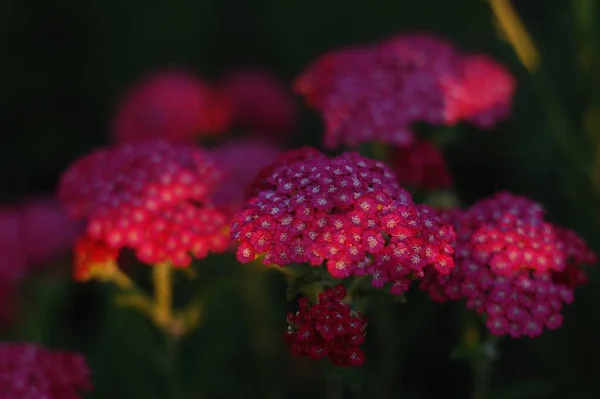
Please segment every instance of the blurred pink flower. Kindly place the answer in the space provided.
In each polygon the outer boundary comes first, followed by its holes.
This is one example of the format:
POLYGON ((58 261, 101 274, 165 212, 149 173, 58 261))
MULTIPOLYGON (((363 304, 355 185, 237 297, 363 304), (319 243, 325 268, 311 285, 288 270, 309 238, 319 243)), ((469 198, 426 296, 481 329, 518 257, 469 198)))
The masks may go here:
POLYGON ((0 343, 0 399, 77 399, 81 398, 83 393, 92 390, 91 372, 86 359, 81 354, 62 350, 51 350, 34 343, 22 342, 0 343))
POLYGON ((12 318, 14 309, 15 293, 16 286, 25 274, 27 267, 26 250, 21 239, 21 232, 20 213, 18 208, 6 207, 0 207, 0 323, 5 324, 12 318))
POLYGON ((126 91, 118 107, 112 128, 113 139, 118 143, 137 142, 155 139, 163 139, 174 142, 193 142, 196 137, 203 136, 216 135, 225 131, 229 126, 231 119, 231 105, 225 97, 198 78, 184 70, 165 70, 150 74, 136 83, 126 91))
POLYGON ((290 89, 274 76, 264 71, 253 69, 244 69, 232 73, 224 78, 221 83, 221 91, 233 102, 234 120, 237 125, 255 135, 262 135, 271 138, 284 138, 296 128, 298 118, 296 105, 290 89))
POLYGON ((72 247, 78 234, 79 230, 77 223, 73 222, 62 208, 57 200, 50 198, 39 197, 30 200, 23 205, 21 213, 21 234, 22 240, 27 249, 27 261, 30 267, 42 265, 46 262, 63 254, 68 252, 72 247))
POLYGON ((466 120, 480 128, 490 128, 509 116, 516 84, 509 70, 494 60, 484 55, 473 55, 454 46, 450 41, 432 34, 420 33, 407 33, 365 46, 345 48, 326 53, 308 65, 295 81, 293 85, 295 91, 304 97, 306 103, 320 113, 325 123, 324 145, 329 148, 336 148, 344 145, 354 147, 362 143, 376 141, 403 147, 411 145, 415 139, 414 126, 419 123, 450 126, 466 120))
POLYGON ((221 167, 227 174, 227 178, 223 180, 221 185, 213 197, 216 204, 230 211, 234 212, 241 208, 243 204, 246 188, 254 181, 260 170, 272 163, 281 152, 281 149, 272 144, 267 143, 266 141, 254 138, 245 138, 231 141, 213 150, 221 167))
POLYGON ((57 201, 49 197, 37 197, 26 201, 21 204, 10 206, 0 206, 0 322, 5 323, 13 316, 16 290, 21 281, 33 268, 42 266, 49 261, 69 252, 74 243, 77 227, 60 208, 57 201))

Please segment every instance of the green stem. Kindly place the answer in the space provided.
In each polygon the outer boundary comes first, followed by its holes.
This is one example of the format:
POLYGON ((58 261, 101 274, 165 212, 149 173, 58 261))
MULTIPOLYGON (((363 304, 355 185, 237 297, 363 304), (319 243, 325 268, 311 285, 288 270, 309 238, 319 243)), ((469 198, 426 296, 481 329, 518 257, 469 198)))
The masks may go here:
POLYGON ((343 399, 344 395, 344 388, 341 379, 336 376, 331 374, 327 374, 326 379, 326 399, 343 399))
POLYGON ((375 385, 376 389, 375 397, 392 397, 394 392, 392 385, 396 372, 398 364, 397 353, 397 327, 396 320, 392 314, 395 310, 395 306, 386 301, 381 301, 378 303, 374 303, 375 307, 375 317, 377 337, 379 361, 378 370, 378 380, 375 385))
POLYGON ((473 361, 471 365, 472 370, 473 374, 473 384, 472 399, 489 399, 491 374, 492 370, 492 365, 490 360, 486 358, 477 361, 473 361))
POLYGON ((497 336, 487 335, 485 339, 480 345, 480 351, 469 359, 470 366, 472 371, 473 379, 472 399, 490 399, 491 395, 491 383, 493 367, 494 354, 498 340, 497 336))
POLYGON ((180 358, 181 347, 181 343, 180 339, 167 333, 166 336, 167 368, 166 379, 168 392, 167 397, 169 399, 184 399, 184 386, 182 377, 181 356, 180 358))
MULTIPOLYGON (((269 298, 268 300, 269 288, 264 273, 255 273, 249 270, 246 275, 246 280, 243 284, 243 294, 249 315, 253 325, 251 332, 252 346, 257 357, 255 363, 259 372, 260 383, 264 396, 262 397, 277 397, 276 387, 269 381, 270 369, 270 365, 275 359, 275 355, 276 346, 272 344, 279 339, 278 331, 274 331, 269 315, 269 298)), ((274 266, 284 270, 278 266, 274 266)))

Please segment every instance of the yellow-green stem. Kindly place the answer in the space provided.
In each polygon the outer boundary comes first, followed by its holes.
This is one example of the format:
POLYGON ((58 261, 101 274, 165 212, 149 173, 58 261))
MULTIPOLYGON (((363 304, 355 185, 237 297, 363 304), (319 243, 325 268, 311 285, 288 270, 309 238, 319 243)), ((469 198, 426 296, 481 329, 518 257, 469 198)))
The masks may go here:
POLYGON ((515 10, 510 0, 490 0, 490 6, 497 20, 500 27, 513 48, 518 57, 522 63, 531 73, 539 69, 540 59, 539 53, 519 16, 515 10))
POLYGON ((153 266, 153 280, 155 300, 155 311, 154 315, 156 324, 163 328, 168 328, 172 324, 173 318, 172 284, 172 266, 168 263, 164 263, 153 266))

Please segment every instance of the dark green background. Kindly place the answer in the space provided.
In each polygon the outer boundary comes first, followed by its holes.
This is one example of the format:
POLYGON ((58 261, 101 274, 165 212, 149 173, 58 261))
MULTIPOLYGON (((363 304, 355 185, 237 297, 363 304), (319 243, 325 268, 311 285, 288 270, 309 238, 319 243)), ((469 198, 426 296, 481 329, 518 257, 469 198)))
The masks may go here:
MULTIPOLYGON (((491 54, 510 67, 520 85, 512 119, 490 133, 464 127, 446 151, 461 194, 467 203, 500 189, 509 189, 536 199, 547 207, 550 219, 580 232, 597 251, 600 247, 599 199, 590 181, 594 156, 594 132, 585 131, 582 121, 585 110, 600 104, 600 30, 597 26, 600 6, 595 0, 523 0, 515 2, 541 52, 543 71, 533 79, 519 62, 510 46, 497 36, 487 2, 479 0, 175 0, 169 1, 147 0, 0 0, 0 198, 9 201, 53 189, 58 175, 73 159, 98 145, 108 143, 107 127, 120 91, 141 74, 163 66, 189 66, 210 79, 242 65, 265 66, 289 82, 308 62, 323 52, 341 45, 374 41, 398 32, 428 30, 447 36, 463 48, 491 54), (582 51, 589 62, 582 66, 582 51)), ((183 353, 186 384, 202 398, 257 397, 308 397, 310 390, 321 392, 321 377, 289 368, 290 360, 277 335, 285 324, 284 283, 274 275, 266 281, 246 269, 242 273, 233 261, 215 257, 202 267, 199 291, 211 299, 202 330, 187 342, 183 353), (251 312, 265 310, 263 305, 249 305, 243 294, 248 285, 263 283, 269 287, 266 305, 273 310, 264 317, 251 312), (271 328, 275 335, 267 352, 252 347, 252 334, 271 328), (225 286, 217 295, 212 293, 219 283, 225 286)), ((96 285, 79 286, 51 277, 30 282, 25 288, 30 303, 23 335, 50 345, 84 350, 91 360, 97 390, 94 398, 160 398, 160 369, 153 362, 160 356, 162 341, 140 316, 110 307, 105 289, 96 285)), ((416 294, 404 305, 395 306, 396 317, 387 322, 388 330, 371 325, 369 362, 363 397, 436 398, 466 398, 471 382, 467 366, 449 359, 459 331, 456 306, 436 306, 416 294), (381 339, 392 346, 382 348, 381 339)), ((578 292, 575 304, 567 309, 565 327, 535 340, 505 341, 492 379, 495 399, 572 398, 600 398, 599 334, 600 276, 592 271, 590 283, 578 292)), ((305 115, 297 142, 317 144, 321 126, 316 115, 303 109, 305 115)))

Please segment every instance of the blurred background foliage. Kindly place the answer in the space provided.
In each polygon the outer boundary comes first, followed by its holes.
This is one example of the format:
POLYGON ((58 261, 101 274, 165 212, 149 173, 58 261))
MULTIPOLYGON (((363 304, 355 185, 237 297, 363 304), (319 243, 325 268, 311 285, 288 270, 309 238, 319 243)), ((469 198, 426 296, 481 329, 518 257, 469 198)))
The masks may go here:
MULTIPOLYGON (((289 82, 308 62, 325 51, 344 45, 374 41, 399 32, 425 30, 444 35, 466 49, 488 53, 509 67, 520 82, 513 117, 493 132, 481 132, 465 126, 446 152, 464 203, 505 188, 543 202, 551 219, 580 232, 595 250, 600 250, 600 225, 597 190, 592 183, 597 141, 600 135, 600 6, 597 0, 524 0, 514 1, 541 54, 541 72, 533 76, 521 65, 510 45, 498 33, 488 4, 481 0, 325 0, 78 0, 1 0, 0 5, 0 124, 3 136, 0 145, 1 200, 17 201, 24 196, 53 190, 60 172, 76 157, 108 141, 108 125, 121 90, 144 73, 166 66, 187 66, 209 78, 218 77, 230 69, 245 65, 266 67, 289 82)), ((184 384, 200 398, 260 397, 267 398, 322 397, 324 382, 316 365, 290 358, 280 338, 285 325, 285 285, 279 275, 238 267, 232 258, 213 257, 198 267, 199 281, 196 287, 206 301, 201 330, 186 340, 182 354, 184 384)), ((90 361, 97 389, 91 398, 161 398, 164 387, 159 386, 165 343, 144 318, 131 311, 115 308, 108 300, 108 288, 94 284, 78 285, 52 275, 29 281, 23 291, 25 315, 18 338, 84 351, 90 361)), ((377 303, 373 311, 393 306, 395 315, 384 323, 370 325, 367 376, 358 397, 466 398, 471 387, 468 366, 449 358, 460 337, 460 305, 435 305, 418 293, 410 293, 408 305, 377 303)), ((590 283, 579 290, 575 303, 566 309, 565 326, 538 338, 504 341, 492 380, 494 398, 600 398, 600 350, 597 343, 600 335, 600 274, 592 270, 590 283)), ((322 125, 315 114, 305 110, 296 143, 317 145, 322 125)))

